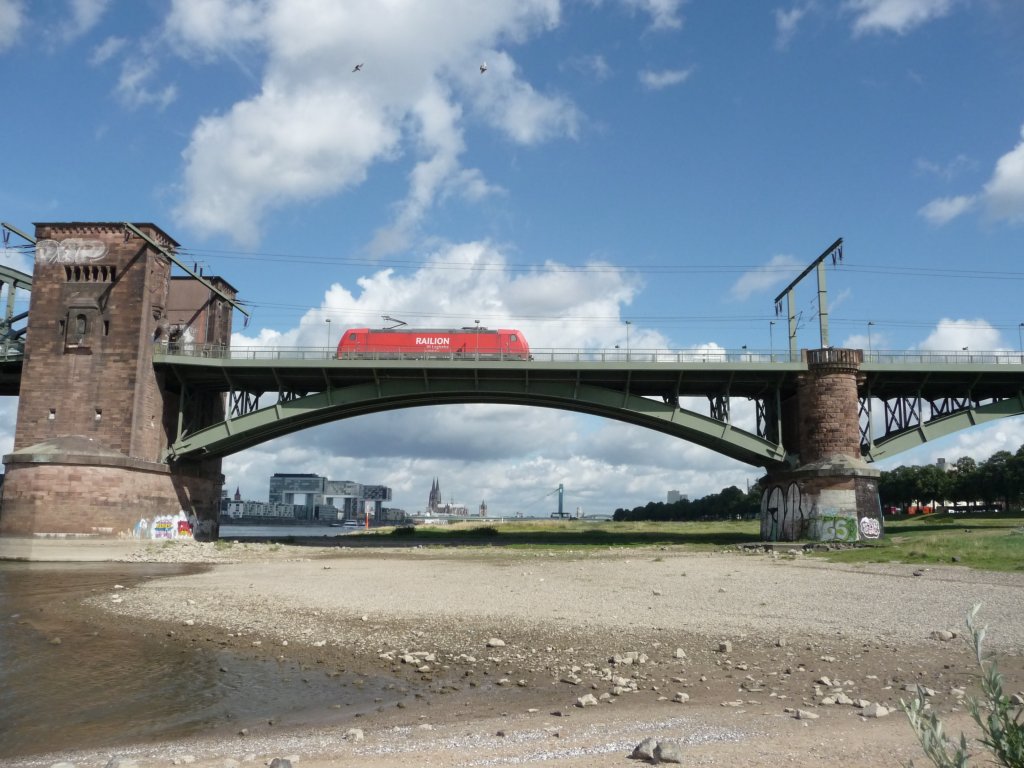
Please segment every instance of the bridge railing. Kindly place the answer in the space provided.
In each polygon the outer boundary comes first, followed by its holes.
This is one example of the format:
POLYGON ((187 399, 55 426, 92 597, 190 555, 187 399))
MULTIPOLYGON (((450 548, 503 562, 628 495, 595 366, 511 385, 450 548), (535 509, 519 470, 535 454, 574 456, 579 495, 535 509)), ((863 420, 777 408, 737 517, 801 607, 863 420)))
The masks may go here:
MULTIPOLYGON (((719 348, 674 350, 662 349, 630 349, 532 348, 529 361, 554 363, 649 364, 764 364, 801 363, 805 358, 805 350, 791 355, 788 350, 730 350, 719 348)), ((266 346, 229 347, 222 345, 186 344, 160 344, 156 351, 158 356, 266 361, 281 360, 309 360, 334 361, 339 359, 334 347, 300 347, 266 346)), ((1024 365, 1024 354, 1007 350, 987 351, 910 351, 872 350, 863 352, 864 364, 925 365, 981 365, 1024 365)), ((397 353, 355 353, 341 357, 341 361, 447 360, 454 362, 528 362, 515 355, 459 354, 432 353, 428 356, 397 353)))

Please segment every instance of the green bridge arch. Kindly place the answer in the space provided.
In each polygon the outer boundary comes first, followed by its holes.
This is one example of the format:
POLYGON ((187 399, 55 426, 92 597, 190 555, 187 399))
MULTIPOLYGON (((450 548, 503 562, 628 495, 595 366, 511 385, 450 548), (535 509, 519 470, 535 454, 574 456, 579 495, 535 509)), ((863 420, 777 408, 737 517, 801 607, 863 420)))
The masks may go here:
POLYGON ((754 466, 784 465, 788 458, 783 446, 719 420, 647 397, 589 384, 561 381, 476 380, 459 377, 429 376, 418 380, 406 378, 328 387, 318 392, 277 402, 198 430, 174 442, 168 450, 168 459, 228 455, 284 435, 326 423, 372 413, 430 405, 480 403, 490 403, 553 408, 609 418, 675 436, 754 466))

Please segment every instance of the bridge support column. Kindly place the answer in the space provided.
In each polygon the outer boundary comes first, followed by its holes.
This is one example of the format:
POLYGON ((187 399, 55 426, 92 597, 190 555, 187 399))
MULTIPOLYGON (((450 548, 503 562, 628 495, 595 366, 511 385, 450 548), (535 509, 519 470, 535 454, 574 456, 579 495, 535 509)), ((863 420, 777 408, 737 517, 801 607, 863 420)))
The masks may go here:
MULTIPOLYGON (((13 452, 3 458, 6 470, 0 514, 0 536, 117 538, 152 534, 157 517, 183 517, 194 524, 196 537, 216 537, 222 482, 220 459, 167 464, 163 456, 178 430, 180 395, 168 389, 163 373, 153 368, 153 348, 174 333, 197 342, 228 344, 230 337, 230 306, 197 281, 171 278, 171 262, 165 253, 117 223, 37 224, 37 246, 13 452)), ((200 417, 215 421, 223 419, 223 398, 213 395, 193 405, 200 417)), ((155 225, 138 225, 148 239, 170 252, 178 245, 155 225)))
POLYGON ((783 421, 787 428, 786 443, 793 445, 800 461, 796 468, 770 471, 760 482, 762 487, 761 536, 764 541, 793 541, 801 539, 846 542, 878 538, 883 533, 883 521, 878 494, 879 471, 869 466, 860 456, 859 404, 857 383, 863 354, 861 350, 827 348, 807 351, 808 373, 801 379, 796 400, 786 404, 783 421))

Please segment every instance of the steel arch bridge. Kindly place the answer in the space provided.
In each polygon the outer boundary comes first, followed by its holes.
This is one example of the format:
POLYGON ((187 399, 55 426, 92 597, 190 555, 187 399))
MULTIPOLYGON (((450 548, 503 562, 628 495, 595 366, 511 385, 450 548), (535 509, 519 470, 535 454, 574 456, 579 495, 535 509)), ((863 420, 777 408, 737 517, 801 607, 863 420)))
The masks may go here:
MULTIPOLYGON (((613 419, 672 435, 751 465, 771 469, 795 465, 798 458, 784 446, 782 421, 786 405, 795 403, 799 380, 807 371, 806 361, 790 361, 787 354, 630 352, 561 352, 536 350, 533 361, 436 360, 336 360, 328 350, 162 350, 153 357, 167 387, 180 393, 178 434, 168 450, 166 460, 224 456, 308 427, 365 414, 428 405, 483 402, 556 408, 613 419), (218 391, 226 394, 227 417, 215 423, 189 405, 194 393, 218 391), (743 430, 732 422, 735 400, 754 403, 756 431, 743 430), (703 402, 707 413, 696 411, 703 402)), ((1006 353, 873 353, 860 369, 861 457, 871 463, 971 426, 1024 414, 1024 358, 1006 353)))
MULTIPOLYGON (((442 404, 491 403, 553 408, 610 418, 676 436, 747 463, 766 466, 786 463, 786 451, 778 441, 740 429, 720 416, 728 411, 728 397, 709 395, 712 415, 705 415, 680 407, 680 398, 717 387, 721 372, 698 362, 684 370, 656 364, 649 371, 634 370, 635 364, 581 363, 540 363, 533 361, 378 360, 374 361, 325 360, 322 349, 319 360, 214 360, 167 354, 155 357, 156 365, 166 369, 166 385, 181 391, 181 430, 168 451, 168 460, 201 456, 224 456, 289 433, 336 420, 383 411, 442 404), (207 426, 189 410, 190 392, 213 389, 227 392, 227 419, 207 426)), ((764 383, 748 374, 736 388, 736 394, 766 390, 764 383)))

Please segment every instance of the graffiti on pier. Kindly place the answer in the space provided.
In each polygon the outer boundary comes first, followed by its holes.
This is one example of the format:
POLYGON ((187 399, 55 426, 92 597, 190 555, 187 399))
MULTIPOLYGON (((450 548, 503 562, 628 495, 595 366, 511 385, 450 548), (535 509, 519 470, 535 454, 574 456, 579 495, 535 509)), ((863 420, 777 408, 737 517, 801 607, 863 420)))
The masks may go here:
POLYGON ((190 539, 194 537, 198 521, 194 514, 188 518, 183 509, 176 515, 168 515, 156 516, 152 520, 142 517, 136 522, 128 536, 137 539, 190 539))
POLYGON ((858 539, 858 529, 856 515, 844 514, 833 509, 822 512, 814 518, 810 538, 820 541, 853 542, 858 539))
POLYGON ((869 539, 878 539, 881 535, 881 524, 878 518, 863 517, 859 522, 860 532, 863 537, 869 539))
POLYGON ((813 484, 802 485, 794 480, 765 487, 761 502, 761 535, 763 541, 793 541, 804 539, 827 542, 853 543, 862 538, 875 540, 881 536, 882 528, 880 520, 870 515, 861 518, 858 511, 856 490, 852 488, 815 488, 813 484))
POLYGON ((762 541, 789 541, 801 538, 804 534, 814 509, 813 500, 805 496, 796 482, 790 482, 788 486, 776 485, 766 488, 762 495, 761 512, 761 531, 762 541))
POLYGON ((36 262, 43 264, 84 264, 102 259, 107 253, 107 246, 99 240, 80 238, 69 238, 59 241, 48 239, 39 240, 36 244, 36 262))

